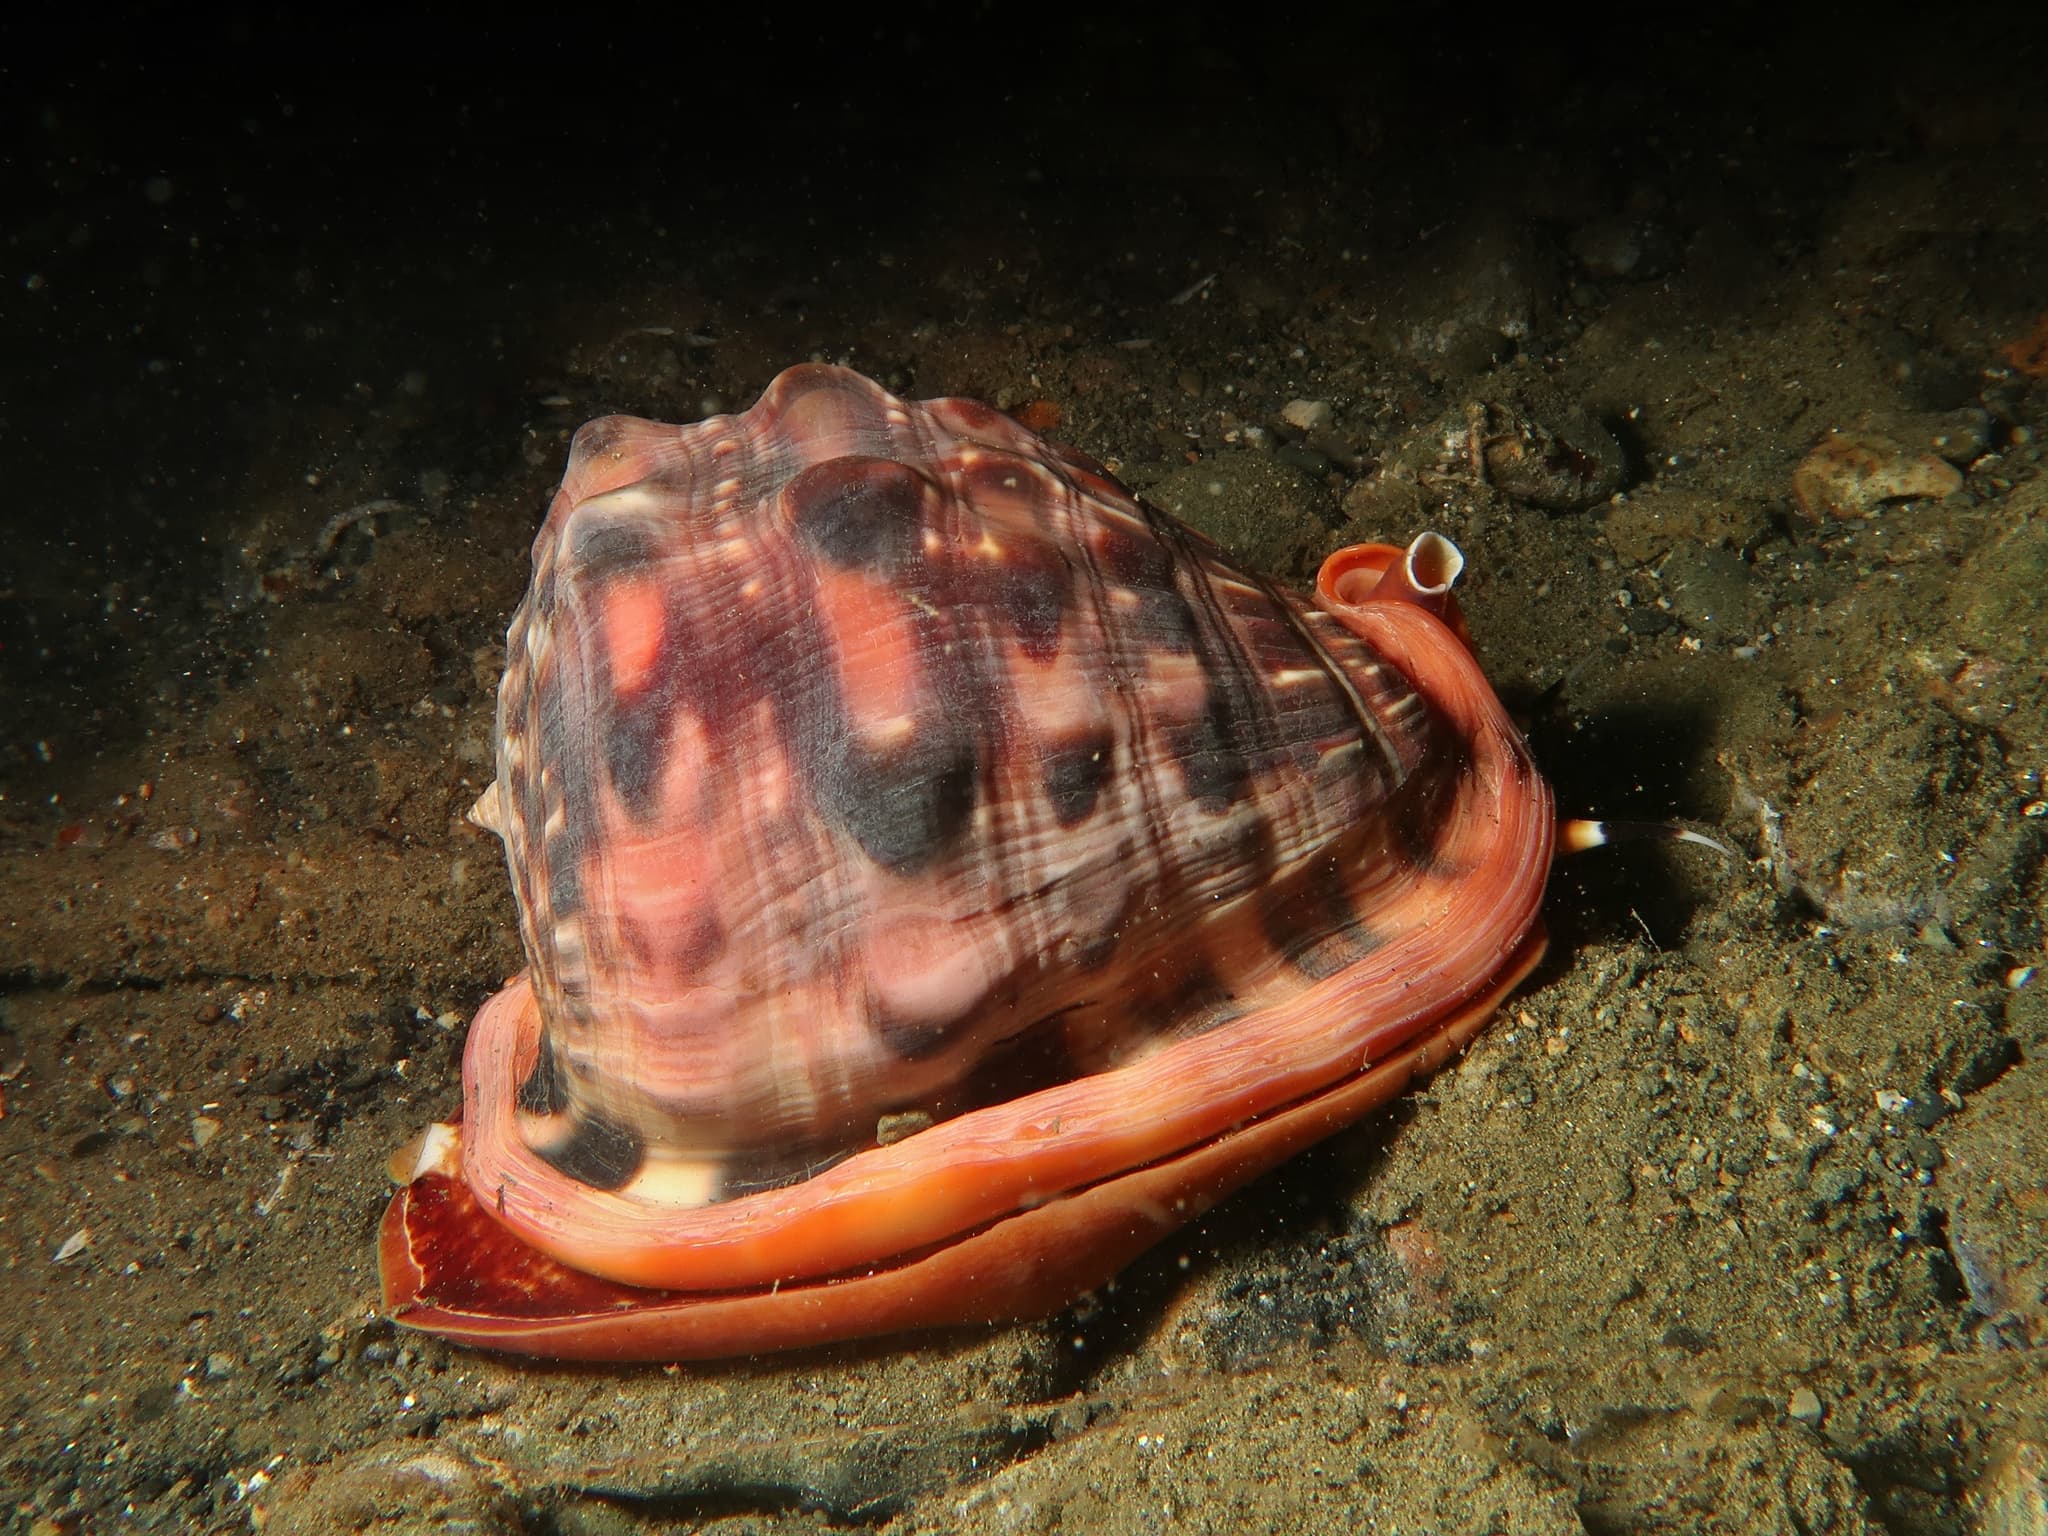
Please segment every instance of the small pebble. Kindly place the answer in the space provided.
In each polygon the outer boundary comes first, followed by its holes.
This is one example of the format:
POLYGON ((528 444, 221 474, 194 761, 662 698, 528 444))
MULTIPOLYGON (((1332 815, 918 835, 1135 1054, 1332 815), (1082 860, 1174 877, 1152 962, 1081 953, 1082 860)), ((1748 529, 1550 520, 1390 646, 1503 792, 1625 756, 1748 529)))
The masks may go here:
POLYGON ((1990 1469, 1971 1492, 1969 1501, 1978 1516, 1977 1530, 1985 1536, 2041 1536, 2048 1531, 2048 1450, 2038 1441, 2018 1441, 1994 1458, 1990 1469))
POLYGON ((1328 425, 1332 416, 1332 405, 1326 400, 1293 399, 1281 409, 1281 416, 1288 424, 1303 432, 1311 432, 1328 425))
POLYGON ((1886 503, 1909 499, 1942 499, 1962 489, 1963 477, 1954 467, 1933 454, 1916 453, 1894 439, 1872 432, 1834 432, 1823 438, 1794 471, 1792 489, 1797 506, 1809 517, 1857 518, 1870 516, 1886 503))
POLYGON ((1572 253, 1591 276, 1602 279, 1639 280, 1655 277, 1668 270, 1676 255, 1675 244, 1657 223, 1634 216, 1619 215, 1593 220, 1573 233, 1570 242, 1572 253))
POLYGON ((1903 1117, 1907 1122, 1924 1130, 1929 1129, 1952 1112, 1952 1106, 1945 1100, 1937 1096, 1931 1095, 1911 1100, 1903 1112, 1903 1117))
POLYGON ((1923 1134, 1913 1134, 1906 1138, 1907 1156, 1915 1167, 1929 1171, 1939 1169, 1945 1160, 1945 1155, 1939 1143, 1932 1138, 1923 1134))
POLYGON ((1861 1167, 1826 1167, 1813 1176, 1809 1190, 1816 1215, 1827 1207, 1840 1204, 1849 1199, 1864 1183, 1864 1173, 1861 1167))
POLYGON ((930 1112, 913 1110, 878 1116, 876 1131, 876 1143, 882 1146, 891 1145, 930 1127, 934 1122, 930 1112))
POLYGON ((1663 579, 1676 618, 1707 637, 1752 633, 1762 616, 1763 596, 1753 572, 1735 550, 1705 546, 1690 540, 1680 540, 1673 546, 1663 566, 1663 579))
POLYGON ((208 1379, 222 1380, 232 1376, 236 1370, 237 1364, 235 1357, 226 1353, 217 1352, 208 1354, 205 1360, 205 1373, 208 1379))
POLYGON ((1925 423, 1928 443, 1942 458, 1959 466, 1967 466, 1989 449, 1992 441, 1992 422, 1988 413, 1980 407, 1972 406, 1944 413, 1925 423))
POLYGON ((1816 1393, 1810 1389, 1802 1387, 1791 1394, 1787 1406, 1787 1411, 1790 1417, 1809 1426, 1817 1425, 1824 1416, 1824 1405, 1816 1393))

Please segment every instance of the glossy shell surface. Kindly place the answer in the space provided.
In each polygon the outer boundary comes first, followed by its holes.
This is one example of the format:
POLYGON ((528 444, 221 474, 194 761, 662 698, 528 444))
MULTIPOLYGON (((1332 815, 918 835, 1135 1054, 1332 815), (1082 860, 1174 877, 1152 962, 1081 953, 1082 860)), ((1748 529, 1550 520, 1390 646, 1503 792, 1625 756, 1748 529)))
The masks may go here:
POLYGON ((1440 540, 1339 552, 1307 602, 1237 569, 1207 540, 1135 498, 1098 466, 970 400, 902 401, 850 371, 812 365, 784 372, 749 412, 681 427, 614 417, 584 427, 534 551, 534 585, 512 620, 498 716, 498 775, 476 815, 504 838, 530 967, 477 1016, 467 1049, 462 1129, 435 1138, 386 1218, 386 1298, 400 1320, 493 1347, 605 1357, 683 1358, 1050 1310, 1271 1163, 1380 1103, 1477 1028, 1541 950, 1538 909, 1555 826, 1548 792, 1474 662, 1448 591, 1456 554, 1440 540))

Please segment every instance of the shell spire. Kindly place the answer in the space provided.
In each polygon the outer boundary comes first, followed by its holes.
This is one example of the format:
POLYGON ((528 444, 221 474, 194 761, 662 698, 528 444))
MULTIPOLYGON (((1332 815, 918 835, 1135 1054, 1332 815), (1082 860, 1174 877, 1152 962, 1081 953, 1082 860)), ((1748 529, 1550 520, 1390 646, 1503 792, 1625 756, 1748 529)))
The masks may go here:
POLYGON ((503 795, 499 780, 494 778, 472 806, 466 816, 473 824, 502 838, 505 832, 503 795))

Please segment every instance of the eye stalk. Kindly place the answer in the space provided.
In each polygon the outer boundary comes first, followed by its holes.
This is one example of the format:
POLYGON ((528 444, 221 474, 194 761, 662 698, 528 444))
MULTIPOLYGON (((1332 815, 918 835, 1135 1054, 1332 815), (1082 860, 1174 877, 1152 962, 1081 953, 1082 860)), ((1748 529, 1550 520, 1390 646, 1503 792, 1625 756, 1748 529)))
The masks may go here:
POLYGON ((1673 823, 1641 821, 1612 821, 1595 819, 1565 818, 1559 821, 1557 846, 1561 853, 1578 853, 1617 843, 1642 841, 1687 842, 1711 849, 1732 860, 1737 857, 1735 850, 1707 835, 1673 823))

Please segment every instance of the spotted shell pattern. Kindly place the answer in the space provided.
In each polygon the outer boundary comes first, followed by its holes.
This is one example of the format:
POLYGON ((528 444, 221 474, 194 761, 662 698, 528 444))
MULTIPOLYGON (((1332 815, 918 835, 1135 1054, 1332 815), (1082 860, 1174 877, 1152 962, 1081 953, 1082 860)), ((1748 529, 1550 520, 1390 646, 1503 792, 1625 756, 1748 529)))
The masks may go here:
POLYGON ((565 480, 534 546, 534 585, 512 621, 499 712, 499 774, 478 815, 504 837, 545 1035, 518 1097, 517 1132, 536 1157, 572 1180, 672 1207, 718 1202, 800 1178, 890 1132, 1115 1066, 1276 1003, 1359 959, 1388 937, 1362 916, 1393 870, 1429 861, 1442 734, 1407 678, 1328 614, 1232 567, 1208 540, 1138 502, 1096 464, 969 400, 902 401, 850 371, 813 365, 785 372, 749 412, 681 427, 610 417, 577 433, 565 480))

